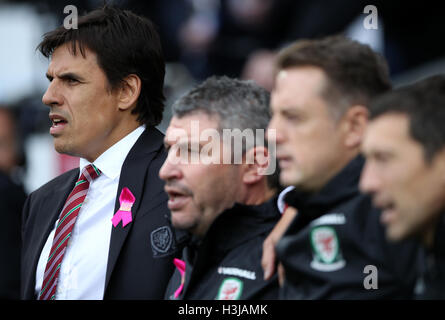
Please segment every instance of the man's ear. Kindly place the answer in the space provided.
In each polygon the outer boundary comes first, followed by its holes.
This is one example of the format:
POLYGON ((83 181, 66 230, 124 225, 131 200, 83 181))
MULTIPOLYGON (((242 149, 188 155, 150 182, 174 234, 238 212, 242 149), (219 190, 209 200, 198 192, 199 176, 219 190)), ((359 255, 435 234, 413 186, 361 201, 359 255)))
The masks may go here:
MULTIPOLYGON (((436 174, 441 180, 441 186, 444 191, 445 191, 445 148, 441 148, 443 149, 441 150, 436 153, 431 161, 430 166, 434 166, 436 169, 436 174)), ((425 161, 427 161, 426 158, 425 161)))
POLYGON ((369 113, 367 108, 362 105, 355 105, 350 107, 347 112, 343 116, 341 121, 342 123, 342 127, 344 131, 345 135, 344 143, 347 148, 354 148, 359 147, 363 139, 365 131, 367 126, 369 113))
POLYGON ((136 105, 136 103, 141 91, 141 81, 138 76, 134 74, 130 74, 123 79, 121 85, 118 90, 119 90, 118 101, 118 106, 120 111, 126 110, 130 108, 134 105, 136 105))
POLYGON ((267 148, 263 146, 258 146, 253 148, 252 148, 246 152, 245 157, 243 177, 243 183, 248 184, 252 184, 256 183, 264 178, 266 172, 269 165, 269 153, 267 148))

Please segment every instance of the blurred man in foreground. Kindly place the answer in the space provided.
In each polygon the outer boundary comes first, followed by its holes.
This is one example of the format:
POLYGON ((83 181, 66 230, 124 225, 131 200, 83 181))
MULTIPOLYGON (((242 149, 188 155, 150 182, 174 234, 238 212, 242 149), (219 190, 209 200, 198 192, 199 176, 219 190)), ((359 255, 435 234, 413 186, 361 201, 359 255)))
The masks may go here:
POLYGON ((383 210, 381 221, 386 227, 387 237, 394 242, 410 237, 417 238, 426 250, 427 262, 423 271, 424 290, 419 291, 420 298, 435 299, 445 299, 445 132, 445 76, 441 75, 428 78, 412 85, 395 90, 380 97, 371 104, 370 123, 367 129, 362 148, 367 160, 361 178, 360 186, 363 191, 371 194, 375 205, 383 210))
POLYGON ((267 281, 263 280, 261 265, 262 242, 279 217, 275 198, 267 201, 274 196, 274 190, 269 187, 266 174, 269 164, 268 150, 263 139, 246 139, 246 143, 237 144, 244 135, 253 137, 265 131, 269 118, 269 93, 252 82, 221 77, 208 79, 176 102, 173 107, 173 117, 167 130, 164 141, 169 154, 160 171, 160 177, 166 182, 165 189, 169 196, 168 206, 171 211, 172 223, 175 228, 190 232, 192 237, 183 253, 183 261, 174 260, 178 270, 172 278, 166 295, 166 299, 211 299, 226 300, 249 299, 275 299, 278 295, 278 284, 276 276, 267 281))
POLYGON ((367 106, 371 98, 391 88, 385 61, 367 46, 340 36, 335 36, 317 40, 299 41, 283 50, 278 57, 276 82, 271 97, 271 109, 273 113, 269 128, 276 130, 277 153, 280 169, 280 183, 297 187, 286 198, 286 203, 299 211, 276 247, 278 259, 284 268, 284 280, 281 296, 287 299, 352 299, 411 298, 416 275, 410 264, 417 258, 417 247, 413 244, 387 244, 383 228, 379 222, 379 211, 372 206, 370 198, 360 193, 358 187, 359 178, 364 161, 360 154, 360 146, 367 122, 368 112, 367 106), (368 278, 365 272, 370 268, 375 271, 368 278))

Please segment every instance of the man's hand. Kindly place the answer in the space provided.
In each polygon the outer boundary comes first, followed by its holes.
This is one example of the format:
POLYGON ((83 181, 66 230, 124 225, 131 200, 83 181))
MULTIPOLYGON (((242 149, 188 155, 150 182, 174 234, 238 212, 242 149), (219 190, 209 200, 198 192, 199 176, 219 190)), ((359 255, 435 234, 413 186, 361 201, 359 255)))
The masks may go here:
POLYGON ((278 280, 280 288, 281 287, 283 287, 285 279, 285 273, 284 268, 281 262, 280 264, 279 262, 278 267, 278 271, 277 269, 278 276, 278 280))
POLYGON ((297 212, 295 208, 288 207, 284 212, 281 218, 269 235, 265 240, 263 244, 263 253, 261 262, 264 274, 264 279, 268 280, 272 277, 275 272, 276 263, 276 259, 275 246, 283 235, 294 218, 297 212))

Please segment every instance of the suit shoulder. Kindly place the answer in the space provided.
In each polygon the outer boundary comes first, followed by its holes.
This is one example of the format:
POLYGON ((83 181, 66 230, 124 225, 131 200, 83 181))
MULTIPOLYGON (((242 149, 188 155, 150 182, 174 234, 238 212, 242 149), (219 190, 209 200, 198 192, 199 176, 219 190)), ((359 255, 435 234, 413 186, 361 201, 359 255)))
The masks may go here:
POLYGON ((54 178, 37 189, 30 194, 32 195, 49 193, 57 191, 60 185, 64 184, 68 180, 76 178, 79 172, 79 168, 75 168, 75 169, 70 170, 54 178))

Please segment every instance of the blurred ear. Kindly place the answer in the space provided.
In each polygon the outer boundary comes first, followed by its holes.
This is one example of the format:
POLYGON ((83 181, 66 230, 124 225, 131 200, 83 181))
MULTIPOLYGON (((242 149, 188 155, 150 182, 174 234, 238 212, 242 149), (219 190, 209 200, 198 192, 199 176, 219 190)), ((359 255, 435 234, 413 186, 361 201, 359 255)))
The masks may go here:
POLYGON ((248 184, 253 184, 258 182, 262 180, 265 176, 265 174, 269 165, 269 156, 268 149, 262 146, 258 146, 250 149, 245 154, 243 166, 244 166, 243 179, 243 183, 248 184))
POLYGON ((442 148, 442 150, 438 151, 434 156, 429 165, 431 168, 435 168, 435 173, 437 177, 440 177, 441 181, 441 186, 444 191, 445 191, 445 148, 442 148))
POLYGON ((141 81, 138 76, 134 74, 130 74, 123 79, 121 86, 118 90, 119 90, 118 103, 119 110, 126 110, 130 108, 134 105, 136 105, 136 103, 141 91, 141 81))
POLYGON ((369 114, 368 110, 365 106, 359 105, 354 105, 348 109, 348 110, 343 116, 341 121, 343 130, 345 135, 344 143, 347 148, 354 148, 359 147, 363 139, 367 124, 369 114))

